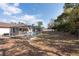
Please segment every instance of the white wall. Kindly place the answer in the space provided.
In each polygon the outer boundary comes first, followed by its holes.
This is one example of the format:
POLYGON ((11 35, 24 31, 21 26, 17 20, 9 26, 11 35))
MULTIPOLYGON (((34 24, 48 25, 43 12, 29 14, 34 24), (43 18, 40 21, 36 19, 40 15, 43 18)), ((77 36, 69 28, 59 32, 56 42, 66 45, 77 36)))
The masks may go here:
POLYGON ((10 33, 10 28, 0 28, 0 35, 4 34, 5 33, 10 33))

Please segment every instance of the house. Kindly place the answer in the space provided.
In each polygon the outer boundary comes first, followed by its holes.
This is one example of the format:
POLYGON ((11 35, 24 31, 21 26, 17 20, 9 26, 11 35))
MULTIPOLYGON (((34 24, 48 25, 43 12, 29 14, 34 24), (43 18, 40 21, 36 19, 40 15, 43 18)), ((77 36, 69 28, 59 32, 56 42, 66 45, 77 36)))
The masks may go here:
POLYGON ((17 23, 19 24, 13 23, 8 23, 0 22, 0 35, 2 35, 8 33, 10 35, 8 36, 13 36, 23 34, 27 32, 28 30, 28 26, 22 23, 17 23))
POLYGON ((3 35, 5 33, 10 33, 10 24, 2 22, 0 22, 0 35, 3 35))

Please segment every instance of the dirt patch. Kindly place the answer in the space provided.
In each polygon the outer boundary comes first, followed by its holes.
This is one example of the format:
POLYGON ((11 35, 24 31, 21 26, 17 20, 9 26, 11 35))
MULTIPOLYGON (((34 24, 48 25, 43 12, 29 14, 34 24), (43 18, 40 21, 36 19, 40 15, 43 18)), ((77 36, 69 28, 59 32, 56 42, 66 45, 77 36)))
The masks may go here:
MULTIPOLYGON (((2 45, 0 45, 0 48, 4 48, 6 50, 5 53, 6 56, 61 56, 65 55, 66 56, 79 55, 79 48, 78 43, 79 45, 79 40, 74 38, 74 37, 69 36, 66 34, 67 35, 60 33, 54 33, 52 32, 48 33, 50 32, 47 32, 43 33, 39 35, 36 37, 29 39, 31 40, 23 39, 15 39, 11 38, 13 39, 9 39, 2 41, 5 43, 2 45), (7 48, 9 49, 6 49, 7 48)), ((1 52, 0 54, 1 56, 1 52)))

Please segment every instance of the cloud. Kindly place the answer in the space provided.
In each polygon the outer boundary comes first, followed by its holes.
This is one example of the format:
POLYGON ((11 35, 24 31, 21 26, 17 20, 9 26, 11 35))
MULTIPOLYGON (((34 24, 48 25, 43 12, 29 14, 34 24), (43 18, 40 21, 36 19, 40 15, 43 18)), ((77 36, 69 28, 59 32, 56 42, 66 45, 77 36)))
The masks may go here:
POLYGON ((3 4, 2 3, 0 4, 0 9, 2 9, 3 10, 3 13, 4 15, 3 16, 5 16, 9 19, 7 19, 5 17, 0 20, 3 20, 3 22, 7 22, 8 21, 8 22, 16 22, 17 23, 17 22, 22 22, 27 24, 37 24, 38 21, 42 21, 44 25, 45 23, 43 19, 41 19, 41 16, 39 14, 38 15, 28 15, 28 14, 25 14, 24 16, 22 12, 23 12, 22 9, 19 8, 20 5, 19 3, 14 3, 14 4, 7 4, 7 3, 3 4), (20 13, 20 15, 15 16, 16 14, 19 14, 20 13), (13 14, 15 15, 13 16, 13 14), (7 15, 7 16, 6 15, 7 15))
POLYGON ((36 17, 38 16, 32 15, 26 15, 28 14, 21 16, 19 18, 20 21, 31 24, 35 24, 39 21, 45 22, 43 20, 43 19, 36 17))
POLYGON ((18 3, 14 3, 14 6, 18 7, 20 4, 18 3))
MULTIPOLYGON (((28 24, 35 24, 39 21, 45 22, 43 21, 44 20, 38 17, 38 16, 25 14, 26 15, 16 16, 12 16, 10 15, 8 19, 5 18, 1 18, 2 20, 6 22, 8 20, 10 20, 7 22, 17 22, 15 23, 20 22, 22 22, 28 24)), ((7 15, 7 17, 8 17, 8 16, 7 15)))
POLYGON ((1 17, 1 21, 6 22, 8 21, 9 23, 13 22, 16 23, 20 22, 24 23, 28 25, 34 24, 37 25, 37 22, 42 21, 44 26, 45 27, 46 27, 46 23, 45 23, 44 19, 42 19, 34 15, 30 15, 26 14, 27 15, 15 16, 9 16, 9 18, 8 19, 2 18, 1 17))
POLYGON ((0 7, 3 11, 3 14, 8 15, 17 14, 22 12, 22 9, 21 9, 16 6, 19 6, 19 4, 15 4, 11 5, 6 3, 5 4, 1 3, 0 6, 0 7))
POLYGON ((7 22, 7 19, 0 18, 0 21, 3 22, 7 22))

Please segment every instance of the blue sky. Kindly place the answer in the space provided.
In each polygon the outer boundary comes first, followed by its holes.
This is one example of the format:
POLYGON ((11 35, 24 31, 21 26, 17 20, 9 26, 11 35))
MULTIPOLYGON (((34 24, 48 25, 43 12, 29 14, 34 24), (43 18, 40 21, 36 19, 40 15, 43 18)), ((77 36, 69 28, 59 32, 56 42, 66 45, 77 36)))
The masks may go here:
POLYGON ((46 3, 41 4, 43 3, 14 3, 10 4, 4 3, 5 4, 0 4, 0 21, 7 22, 23 22, 27 24, 34 24, 32 23, 36 24, 38 21, 42 21, 45 27, 46 27, 49 22, 50 22, 51 18, 54 19, 56 19, 58 15, 59 15, 63 12, 63 8, 64 4, 62 3, 48 3, 50 4, 46 3))

